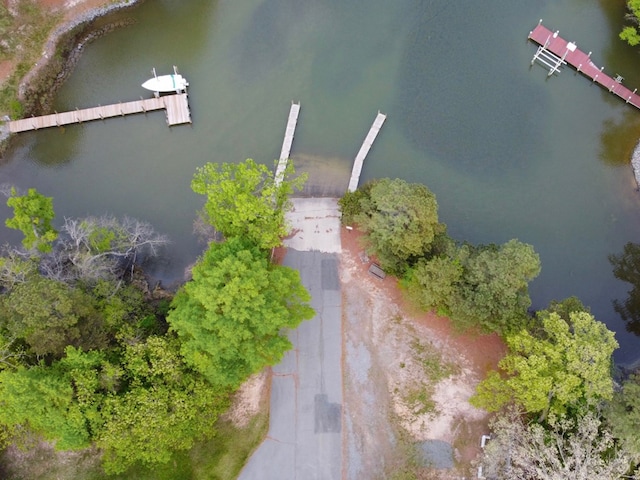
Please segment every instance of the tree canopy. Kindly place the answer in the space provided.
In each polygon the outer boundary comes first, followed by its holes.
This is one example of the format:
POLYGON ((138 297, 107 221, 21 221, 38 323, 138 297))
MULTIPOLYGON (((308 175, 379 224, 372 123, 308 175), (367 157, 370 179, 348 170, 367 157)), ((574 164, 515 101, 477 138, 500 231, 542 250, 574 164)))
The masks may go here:
POLYGON ((542 420, 550 413, 557 415, 565 414, 569 410, 580 410, 604 400, 611 399, 613 394, 613 382, 610 374, 613 352, 618 346, 613 334, 603 323, 599 322, 588 312, 571 312, 569 321, 563 320, 559 314, 554 312, 540 312, 541 333, 535 336, 526 330, 505 337, 510 351, 498 364, 504 375, 493 371, 478 385, 476 394, 471 402, 490 411, 497 411, 512 400, 528 413, 539 414, 542 420))
POLYGON ((640 42, 640 34, 638 31, 638 24, 640 21, 640 0, 628 0, 626 2, 629 13, 624 17, 634 25, 629 25, 625 26, 619 36, 631 46, 637 46, 640 42))
POLYGON ((202 258, 193 269, 193 279, 182 287, 175 297, 167 320, 182 342, 181 350, 187 362, 203 374, 212 384, 235 388, 249 376, 267 365, 273 365, 281 359, 285 351, 291 348, 291 343, 281 330, 285 328, 294 328, 303 320, 313 317, 313 310, 306 304, 311 297, 301 284, 298 272, 290 268, 270 264, 265 252, 244 239, 234 237, 221 244, 212 243, 202 258))
POLYGON ((7 294, 0 298, 0 310, 3 318, 0 322, 0 327, 7 332, 9 337, 24 339, 30 352, 40 357, 49 355, 59 359, 68 345, 84 345, 87 349, 104 347, 106 343, 104 335, 101 315, 94 306, 93 297, 80 289, 72 287, 61 282, 38 276, 36 276, 28 281, 18 284, 7 294))
POLYGON ((46 252, 51 251, 51 243, 56 239, 58 234, 51 223, 55 215, 53 208, 53 198, 45 196, 39 193, 33 188, 29 189, 26 195, 19 195, 15 188, 11 188, 10 195, 7 201, 7 205, 13 209, 14 216, 5 221, 6 226, 15 229, 20 230, 24 236, 22 243, 25 248, 30 249, 35 248, 42 252, 46 252))
POLYGON ((103 451, 103 465, 107 473, 120 473, 136 463, 150 465, 169 461, 174 451, 189 449, 195 440, 214 434, 214 422, 228 404, 228 393, 212 386, 203 377, 187 367, 179 353, 179 347, 175 339, 151 336, 146 341, 127 345, 123 349, 108 353, 103 351, 84 352, 73 347, 67 347, 63 358, 49 366, 41 365, 0 371, 0 424, 7 428, 28 427, 45 438, 56 442, 57 449, 79 449, 87 447, 93 442, 103 451))
POLYGON ((640 462, 640 437, 637 432, 640 432, 640 374, 637 373, 630 376, 623 384, 622 389, 615 392, 613 400, 609 402, 604 411, 607 422, 610 425, 613 435, 620 440, 627 450, 633 457, 636 462, 640 462))
POLYGON ((451 317, 459 325, 466 327, 479 326, 483 331, 505 333, 518 330, 523 327, 531 301, 528 292, 528 283, 538 275, 541 267, 539 257, 532 246, 514 239, 500 246, 492 245, 476 247, 465 245, 458 251, 457 258, 463 268, 463 273, 458 283, 458 288, 448 304, 451 317))
POLYGON ((411 262, 430 253, 432 245, 437 236, 445 233, 446 227, 438 221, 436 197, 426 186, 397 179, 393 180, 386 178, 372 183, 366 195, 359 199, 360 212, 355 218, 361 228, 365 231, 370 251, 377 256, 383 270, 396 274, 402 274, 411 262))
POLYGON ((257 164, 251 158, 240 164, 223 163, 208 163, 197 170, 191 183, 192 191, 207 196, 203 211, 207 221, 226 238, 243 237, 263 249, 269 249, 280 245, 282 239, 289 234, 285 213, 290 206, 288 198, 289 194, 301 187, 305 180, 304 175, 291 180, 293 168, 290 164, 284 174, 282 182, 275 182, 273 174, 266 166, 257 164))

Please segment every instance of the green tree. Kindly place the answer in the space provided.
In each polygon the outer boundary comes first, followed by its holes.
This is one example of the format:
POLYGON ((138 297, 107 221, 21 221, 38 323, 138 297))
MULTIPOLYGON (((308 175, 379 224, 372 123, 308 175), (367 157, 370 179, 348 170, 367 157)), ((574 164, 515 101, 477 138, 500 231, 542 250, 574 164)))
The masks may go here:
POLYGON ((69 286, 63 283, 36 275, 17 285, 7 294, 0 299, 4 318, 0 325, 9 332, 11 337, 22 338, 29 346, 29 351, 38 356, 52 355, 59 359, 68 345, 82 346, 86 349, 105 347, 106 339, 101 315, 95 308, 93 298, 80 289, 69 286))
POLYGON ((58 449, 77 449, 89 446, 90 436, 85 419, 74 402, 73 388, 68 379, 49 368, 42 366, 28 368, 20 367, 15 370, 5 370, 0 373, 0 424, 7 428, 28 427, 48 440, 55 441, 58 449))
POLYGON ((55 216, 53 208, 53 199, 38 193, 36 189, 31 188, 26 195, 18 195, 14 187, 12 189, 6 204, 13 209, 14 216, 4 221, 7 227, 19 230, 23 233, 24 237, 22 243, 25 248, 29 249, 36 248, 41 252, 48 252, 52 249, 51 244, 58 236, 57 231, 52 227, 51 222, 55 216))
POLYGON ((206 377, 212 384, 235 388, 249 376, 267 365, 273 365, 280 361, 285 351, 291 348, 291 343, 283 333, 283 329, 296 327, 301 321, 312 317, 314 311, 306 304, 311 297, 301 284, 298 272, 289 268, 270 264, 264 252, 243 239, 233 238, 221 244, 212 243, 193 270, 193 279, 182 287, 175 297, 167 319, 171 327, 179 336, 182 342, 182 352, 186 360, 206 377))
POLYGON ((289 164, 282 182, 275 183, 273 174, 266 166, 257 164, 250 158, 239 164, 225 163, 221 164, 209 163, 197 170, 191 185, 193 192, 207 196, 203 212, 207 221, 226 238, 239 236, 250 240, 261 248, 269 249, 280 245, 282 238, 289 234, 285 213, 290 207, 288 197, 296 189, 300 189, 305 180, 304 175, 290 180, 294 168, 289 164))
POLYGON ((607 421, 611 428, 613 435, 620 440, 627 450, 633 457, 636 462, 640 462, 640 437, 638 433, 640 430, 640 374, 636 373, 624 382, 622 389, 615 392, 613 400, 609 402, 604 411, 607 421))
POLYGON ((354 191, 348 191, 339 199, 338 203, 341 214, 341 223, 344 225, 350 225, 357 221, 358 216, 363 213, 363 205, 368 205, 369 203, 371 189, 375 182, 368 182, 363 185, 354 191))
POLYGON ((446 227, 438 221, 436 196, 426 187, 420 184, 412 184, 400 179, 382 179, 377 181, 370 187, 369 196, 359 200, 363 210, 355 219, 365 232, 370 252, 376 255, 383 269, 397 275, 403 274, 411 262, 430 253, 432 244, 437 236, 445 234, 446 227))
POLYGON ((192 448, 194 440, 214 435, 214 424, 220 412, 228 406, 228 391, 214 387, 185 364, 179 352, 179 345, 176 338, 151 336, 146 341, 127 344, 121 351, 101 352, 85 352, 73 347, 66 347, 64 357, 48 366, 42 364, 28 368, 22 367, 0 372, 0 433, 27 428, 51 441, 55 441, 57 449, 76 449, 88 447, 92 442, 103 451, 103 466, 108 473, 120 473, 136 463, 151 465, 168 461, 174 451, 192 448))
POLYGON ((587 312, 572 312, 568 323, 556 312, 541 312, 540 317, 542 333, 537 338, 526 330, 505 337, 510 351, 498 364, 505 376, 493 371, 478 385, 476 394, 471 400, 473 404, 490 411, 497 411, 510 401, 514 401, 528 413, 539 414, 541 422, 549 414, 562 415, 570 409, 578 410, 613 397, 613 385, 611 375, 612 353, 618 346, 613 333, 587 312))
POLYGON ((633 23, 633 26, 625 26, 620 34, 620 38, 632 46, 637 46, 640 42, 640 34, 637 27, 640 20, 640 0, 629 0, 626 2, 629 13, 625 17, 625 19, 633 23))
POLYGON ((179 353, 179 344, 166 337, 149 337, 146 342, 126 346, 122 364, 123 374, 128 380, 128 387, 120 394, 107 394, 101 408, 101 414, 105 424, 96 434, 97 445, 103 450, 103 466, 107 473, 121 473, 134 464, 141 463, 148 466, 169 461, 174 451, 191 449, 195 440, 214 435, 214 425, 219 415, 228 405, 228 395, 225 390, 215 388, 185 365, 179 353))
POLYGON ((528 283, 540 273, 540 260, 532 246, 520 242, 514 239, 500 246, 492 245, 477 247, 463 245, 456 256, 463 267, 463 274, 455 294, 450 300, 449 309, 453 321, 463 328, 471 328, 480 327, 482 331, 504 333, 518 330, 524 325, 527 318, 527 310, 531 303, 528 291, 528 283))
POLYGON ((412 267, 408 271, 401 283, 411 300, 425 310, 437 310, 439 314, 449 314, 449 304, 457 290, 457 286, 463 275, 463 268, 459 261, 445 256, 438 256, 429 260, 421 259, 412 267))

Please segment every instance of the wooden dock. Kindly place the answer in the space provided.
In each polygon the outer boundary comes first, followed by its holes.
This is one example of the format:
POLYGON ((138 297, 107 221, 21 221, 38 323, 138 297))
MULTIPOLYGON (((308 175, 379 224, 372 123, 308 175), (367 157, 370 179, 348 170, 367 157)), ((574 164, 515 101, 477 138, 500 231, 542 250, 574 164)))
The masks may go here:
POLYGON ((542 19, 539 24, 530 32, 528 38, 539 45, 538 49, 531 62, 532 66, 536 61, 549 69, 549 76, 560 72, 561 67, 567 64, 573 67, 579 72, 607 90, 635 107, 640 109, 640 96, 636 94, 637 89, 631 90, 622 84, 623 79, 619 74, 613 78, 603 72, 604 67, 598 67, 591 60, 591 52, 585 53, 577 48, 575 42, 569 42, 559 36, 559 31, 554 32, 542 25, 542 19))
POLYGON ((352 192, 356 190, 359 184, 359 180, 365 157, 366 157, 382 126, 387 116, 379 112, 378 113, 361 147, 355 159, 347 191, 352 192))
POLYGON ((289 157, 294 136, 300 109, 300 103, 294 103, 292 102, 286 127, 285 134, 277 167, 276 166, 275 181, 276 185, 278 185, 282 182, 289 157))
POLYGON ((8 122, 10 133, 16 133, 85 122, 159 110, 166 110, 166 118, 168 126, 191 123, 191 118, 189 109, 187 93, 175 94, 103 106, 95 107, 28 118, 8 122))

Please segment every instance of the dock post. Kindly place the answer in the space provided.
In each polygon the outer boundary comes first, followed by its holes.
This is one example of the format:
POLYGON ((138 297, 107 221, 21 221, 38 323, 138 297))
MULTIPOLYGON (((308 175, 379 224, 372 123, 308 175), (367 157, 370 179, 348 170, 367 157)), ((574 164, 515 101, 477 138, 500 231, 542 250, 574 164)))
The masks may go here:
POLYGON ((583 64, 579 64, 577 68, 577 72, 580 72, 582 65, 583 64))
POLYGON ((78 123, 82 123, 82 119, 81 121, 79 114, 79 110, 77 106, 76 109, 76 120, 78 123))
POLYGON ((125 115, 122 108, 122 102, 119 102, 119 108, 121 115, 121 116, 125 116, 125 115))

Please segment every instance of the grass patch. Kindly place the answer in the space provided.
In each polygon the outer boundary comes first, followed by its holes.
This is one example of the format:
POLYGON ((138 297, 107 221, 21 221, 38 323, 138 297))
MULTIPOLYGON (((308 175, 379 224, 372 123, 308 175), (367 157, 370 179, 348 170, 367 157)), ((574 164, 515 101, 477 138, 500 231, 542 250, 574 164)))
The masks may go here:
POLYGON ((432 386, 428 385, 425 385, 420 388, 413 389, 406 395, 404 399, 410 407, 413 414, 420 415, 431 413, 436 413, 436 405, 432 398, 434 392, 432 386))
POLYGON ((426 345, 415 339, 412 343, 411 347, 414 353, 415 359, 422 367, 425 374, 433 384, 437 383, 455 374, 459 373, 459 367, 453 363, 444 361, 441 354, 431 345, 426 345))
MULTIPOLYGON (((269 415, 266 409, 255 416, 245 428, 237 428, 229 421, 220 421, 217 428, 218 434, 211 442, 199 444, 191 452, 191 457, 194 468, 194 479, 229 480, 236 479, 242 468, 250 456, 260 444, 268 432, 269 415)), ((268 408, 268 402, 264 403, 268 408)))

